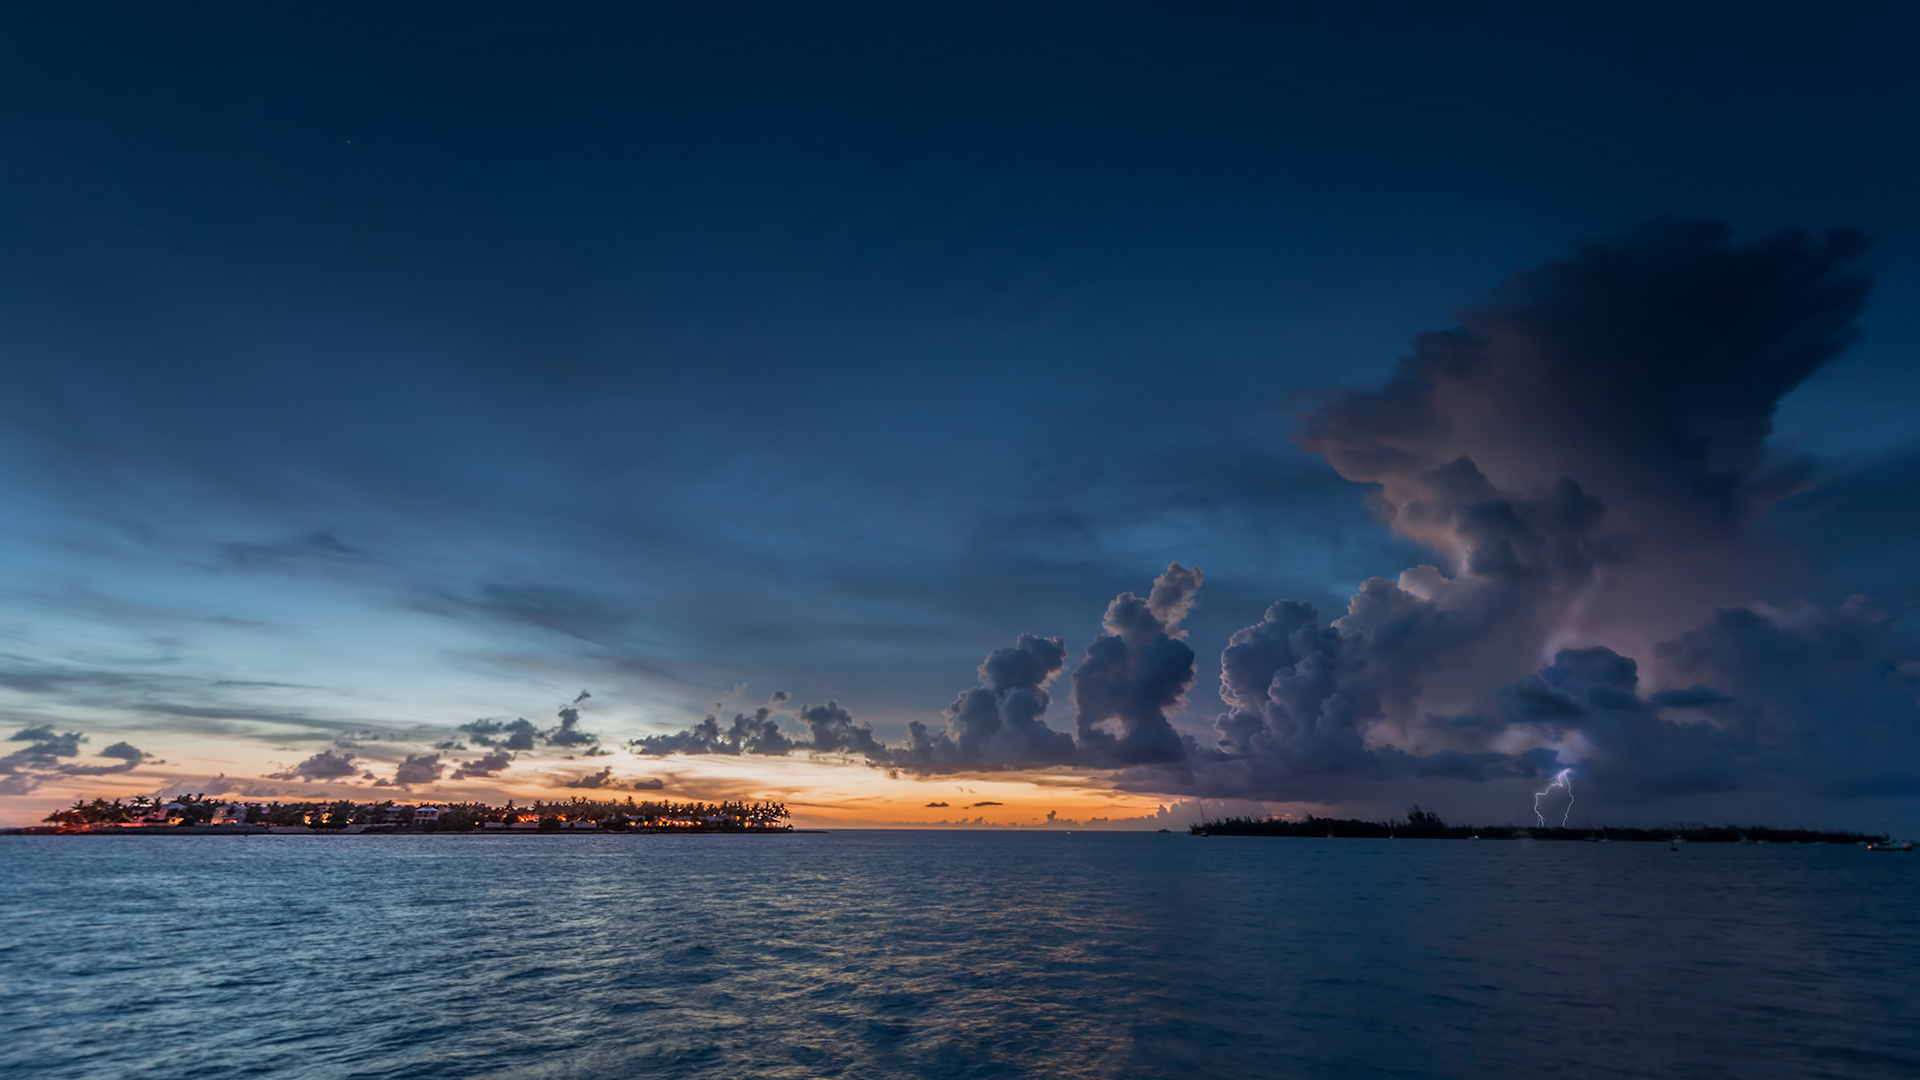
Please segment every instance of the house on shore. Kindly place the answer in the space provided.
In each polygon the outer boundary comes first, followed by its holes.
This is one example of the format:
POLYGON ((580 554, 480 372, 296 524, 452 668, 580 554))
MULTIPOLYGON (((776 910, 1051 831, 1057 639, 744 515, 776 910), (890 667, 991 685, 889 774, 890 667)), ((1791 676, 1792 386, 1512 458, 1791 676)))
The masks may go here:
POLYGON ((380 824, 397 827, 436 825, 446 812, 445 808, 434 806, 410 806, 395 804, 384 809, 380 824))

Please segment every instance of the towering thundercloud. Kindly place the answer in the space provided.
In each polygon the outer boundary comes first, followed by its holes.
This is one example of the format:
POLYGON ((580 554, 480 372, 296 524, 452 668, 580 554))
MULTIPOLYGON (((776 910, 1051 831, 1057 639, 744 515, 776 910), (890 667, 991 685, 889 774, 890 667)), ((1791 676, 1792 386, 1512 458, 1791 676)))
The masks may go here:
POLYGON ((1194 654, 1181 628, 1201 586, 1201 572, 1173 563, 1144 597, 1121 593, 1072 675, 1073 733, 1048 727, 1049 685, 1067 666, 1061 640, 1029 634, 989 655, 936 729, 915 721, 903 747, 885 747, 835 702, 792 712, 813 734, 794 740, 779 729, 780 699, 723 729, 715 715, 689 731, 638 741, 643 753, 854 753, 877 765, 924 773, 1075 766, 1117 769, 1120 784, 1143 790, 1280 800, 1352 798, 1372 782, 1428 777, 1473 781, 1583 776, 1605 790, 1686 793, 1783 782, 1826 794, 1914 792, 1920 755, 1920 654, 1913 632, 1863 597, 1830 608, 1793 601, 1789 559, 1757 529, 1771 508, 1815 482, 1815 464, 1768 442, 1780 398, 1849 347, 1870 283, 1854 266, 1866 247, 1859 233, 1783 233, 1741 243, 1719 224, 1666 220, 1513 278, 1449 329, 1421 335, 1385 386, 1334 393, 1302 418, 1295 440, 1368 490, 1387 527, 1431 550, 1434 561, 1366 581, 1331 622, 1311 605, 1283 599, 1231 639, 1221 656, 1221 712, 1208 736, 1176 725, 1194 678, 1194 654))

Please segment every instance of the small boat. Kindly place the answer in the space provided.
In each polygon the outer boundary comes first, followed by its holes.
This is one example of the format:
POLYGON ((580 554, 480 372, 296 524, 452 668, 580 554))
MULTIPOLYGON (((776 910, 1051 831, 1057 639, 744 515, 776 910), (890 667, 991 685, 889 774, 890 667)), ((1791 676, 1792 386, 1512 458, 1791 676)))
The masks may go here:
POLYGON ((1888 839, 1883 841, 1871 842, 1866 845, 1867 850, 1874 851, 1900 851, 1905 852, 1912 851, 1915 846, 1915 842, 1911 840, 1898 840, 1888 839))

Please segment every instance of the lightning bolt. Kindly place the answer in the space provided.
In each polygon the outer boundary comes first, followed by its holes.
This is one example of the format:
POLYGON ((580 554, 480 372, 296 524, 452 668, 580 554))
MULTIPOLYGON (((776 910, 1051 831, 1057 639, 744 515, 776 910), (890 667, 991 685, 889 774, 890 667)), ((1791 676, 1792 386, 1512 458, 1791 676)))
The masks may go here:
POLYGON ((1570 800, 1563 816, 1562 827, 1566 825, 1573 803, 1573 793, 1570 776, 1571 768, 1560 771, 1546 787, 1534 795, 1534 807, 1539 825, 1544 827, 1545 820, 1540 808, 1540 800, 1552 792, 1556 787, 1565 790, 1570 800))

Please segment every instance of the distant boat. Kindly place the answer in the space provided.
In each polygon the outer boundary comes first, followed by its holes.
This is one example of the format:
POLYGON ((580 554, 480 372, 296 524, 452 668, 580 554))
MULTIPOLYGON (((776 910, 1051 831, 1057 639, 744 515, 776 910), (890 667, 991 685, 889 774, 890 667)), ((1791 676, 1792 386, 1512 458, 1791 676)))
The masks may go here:
POLYGON ((1867 843, 1866 848, 1871 851, 1899 851, 1904 852, 1914 850, 1915 842, 1911 840, 1889 840, 1867 843))

